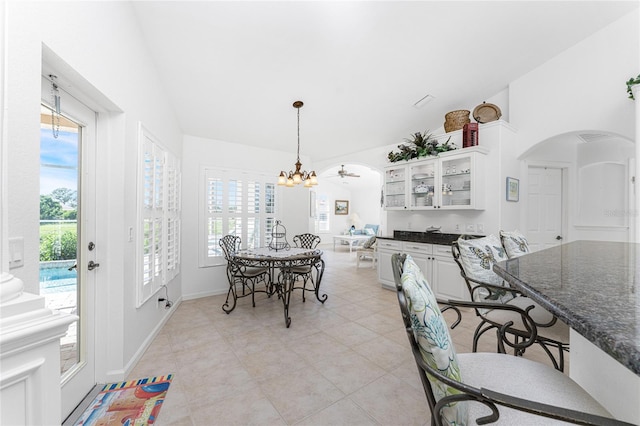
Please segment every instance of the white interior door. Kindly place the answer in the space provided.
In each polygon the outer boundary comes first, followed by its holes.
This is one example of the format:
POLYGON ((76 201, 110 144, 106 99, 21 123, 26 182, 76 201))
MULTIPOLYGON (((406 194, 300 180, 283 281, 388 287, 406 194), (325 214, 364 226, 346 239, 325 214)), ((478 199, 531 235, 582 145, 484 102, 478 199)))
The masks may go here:
MULTIPOLYGON (((97 275, 96 210, 96 158, 96 113, 60 88, 52 90, 51 80, 43 76, 42 82, 41 149, 41 200, 49 193, 55 194, 47 200, 54 207, 51 222, 56 222, 61 231, 60 245, 74 245, 75 253, 65 253, 58 261, 71 263, 71 267, 58 268, 60 274, 68 270, 69 274, 62 279, 54 275, 50 281, 58 281, 66 287, 55 295, 45 299, 52 308, 62 299, 67 307, 80 318, 70 328, 70 332, 61 341, 61 356, 62 420, 68 416, 95 384, 95 292, 97 275), (75 202, 64 202, 64 196, 56 195, 73 193, 77 195, 75 202), (76 210, 75 221, 68 213, 75 203, 76 210), (60 292, 65 293, 65 297, 60 298, 60 292), (59 101, 54 97, 59 94, 59 101)), ((41 277, 41 293, 48 293, 50 289, 42 290, 46 287, 41 277)))
POLYGON ((560 244, 563 238, 563 185, 561 168, 539 167, 529 167, 528 172, 527 199, 527 237, 532 251, 537 251, 560 244))

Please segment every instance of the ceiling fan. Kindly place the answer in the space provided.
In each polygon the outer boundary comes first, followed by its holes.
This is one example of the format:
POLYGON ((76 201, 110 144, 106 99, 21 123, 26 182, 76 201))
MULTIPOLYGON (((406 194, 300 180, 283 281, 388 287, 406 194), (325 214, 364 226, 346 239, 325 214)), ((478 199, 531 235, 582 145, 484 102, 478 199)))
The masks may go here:
POLYGON ((350 177, 360 177, 360 175, 354 173, 350 173, 348 172, 344 169, 344 165, 342 165, 340 171, 339 169, 338 174, 341 178, 350 177))

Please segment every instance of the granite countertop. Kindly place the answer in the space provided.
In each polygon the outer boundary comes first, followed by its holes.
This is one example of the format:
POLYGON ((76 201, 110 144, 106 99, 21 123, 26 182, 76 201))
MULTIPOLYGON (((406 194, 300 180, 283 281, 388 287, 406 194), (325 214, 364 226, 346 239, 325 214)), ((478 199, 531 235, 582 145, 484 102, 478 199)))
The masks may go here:
POLYGON ((434 244, 449 245, 460 237, 461 234, 454 234, 435 232, 400 231, 396 230, 392 236, 381 236, 377 238, 413 242, 434 244))
POLYGON ((636 374, 640 374, 640 244, 591 241, 577 241, 522 256, 495 264, 494 269, 496 273, 568 324, 572 328, 636 374))

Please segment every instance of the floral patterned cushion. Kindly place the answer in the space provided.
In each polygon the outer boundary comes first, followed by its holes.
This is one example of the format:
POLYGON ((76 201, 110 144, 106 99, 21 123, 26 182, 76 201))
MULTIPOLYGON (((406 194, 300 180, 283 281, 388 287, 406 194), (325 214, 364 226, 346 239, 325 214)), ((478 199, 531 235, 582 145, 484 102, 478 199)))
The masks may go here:
MULTIPOLYGON (((506 253, 501 243, 499 238, 494 235, 490 235, 486 237, 474 239, 459 239, 457 241, 460 253, 460 259, 466 275, 470 278, 487 283, 495 285, 505 286, 504 281, 493 270, 493 264, 507 259, 506 253)), ((512 299, 515 296, 510 292, 507 291, 493 294, 489 299, 504 303, 512 299)), ((489 292, 485 289, 480 289, 473 292, 473 297, 475 301, 486 301, 489 292)), ((470 285, 474 286, 473 281, 470 285)))
POLYGON ((516 230, 511 232, 500 231, 500 236, 502 244, 507 254, 508 258, 514 258, 529 253, 530 249, 526 238, 520 231, 516 230))
POLYGON ((372 247, 375 244, 376 240, 376 236, 373 236, 367 240, 363 245, 363 248, 367 249, 372 247))
MULTIPOLYGON (((414 335, 419 347, 423 359, 426 363, 446 376, 457 381, 462 381, 457 355, 446 324, 438 305, 435 297, 421 271, 410 255, 407 255, 403 266, 403 272, 401 280, 404 294, 406 298, 414 335)), ((445 424, 452 425, 465 425, 467 421, 467 407, 465 403, 457 402, 446 406, 442 411, 445 424)), ((435 398, 439 400, 445 396, 460 393, 460 392, 428 375, 435 398)))

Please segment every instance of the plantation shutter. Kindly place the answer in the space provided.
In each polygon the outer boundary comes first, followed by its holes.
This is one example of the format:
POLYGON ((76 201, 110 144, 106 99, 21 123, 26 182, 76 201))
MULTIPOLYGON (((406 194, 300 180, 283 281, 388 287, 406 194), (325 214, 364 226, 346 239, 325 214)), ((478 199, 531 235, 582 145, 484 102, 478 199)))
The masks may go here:
POLYGON ((179 160, 165 149, 140 124, 139 141, 139 168, 138 185, 140 196, 138 202, 139 207, 138 211, 140 223, 137 263, 138 276, 137 287, 137 306, 140 306, 179 273, 180 255, 180 173, 179 160))
POLYGON ((269 240, 271 229, 275 221, 276 207, 276 187, 275 178, 253 172, 243 171, 224 170, 215 168, 203 168, 201 172, 204 189, 201 200, 202 211, 200 227, 201 231, 199 254, 199 263, 201 267, 221 265, 226 263, 219 242, 222 237, 229 234, 239 236, 242 241, 242 248, 265 247, 269 240))

